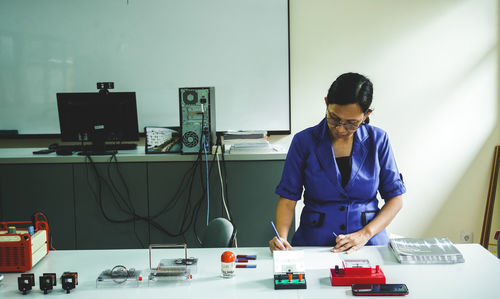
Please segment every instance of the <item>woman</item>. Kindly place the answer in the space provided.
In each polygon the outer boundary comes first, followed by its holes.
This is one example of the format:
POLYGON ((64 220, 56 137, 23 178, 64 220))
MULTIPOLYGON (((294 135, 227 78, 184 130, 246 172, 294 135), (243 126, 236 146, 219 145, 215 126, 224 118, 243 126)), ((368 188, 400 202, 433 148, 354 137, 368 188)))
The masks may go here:
POLYGON ((297 133, 294 137, 287 155, 281 180, 275 192, 280 196, 276 211, 276 228, 281 238, 282 243, 275 237, 269 242, 271 250, 289 249, 293 246, 334 246, 331 251, 338 252, 345 251, 349 253, 366 245, 387 245, 388 238, 385 228, 402 208, 402 196, 406 191, 402 178, 398 170, 392 150, 386 133, 381 129, 368 125, 373 91, 373 86, 369 79, 357 73, 347 73, 338 77, 332 84, 325 99, 326 107, 326 117, 317 125, 297 133), (297 201, 301 199, 303 190, 304 205, 299 226, 293 237, 291 245, 286 241, 297 201), (377 190, 385 203, 382 208, 378 208, 377 190))

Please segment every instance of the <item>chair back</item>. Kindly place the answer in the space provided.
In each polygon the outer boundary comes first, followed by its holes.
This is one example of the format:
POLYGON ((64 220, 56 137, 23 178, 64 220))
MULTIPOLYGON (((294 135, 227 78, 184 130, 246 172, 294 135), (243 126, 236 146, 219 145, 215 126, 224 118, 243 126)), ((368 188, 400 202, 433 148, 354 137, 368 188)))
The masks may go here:
POLYGON ((236 230, 231 222, 224 218, 215 218, 209 223, 203 236, 202 241, 202 246, 206 248, 225 247, 233 247, 236 234, 236 230))

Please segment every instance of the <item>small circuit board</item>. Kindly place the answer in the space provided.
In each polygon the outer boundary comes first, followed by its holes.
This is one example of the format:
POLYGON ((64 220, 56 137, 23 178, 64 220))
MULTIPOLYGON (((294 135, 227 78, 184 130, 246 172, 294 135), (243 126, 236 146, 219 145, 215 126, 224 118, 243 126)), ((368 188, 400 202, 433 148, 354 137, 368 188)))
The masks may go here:
POLYGON ((280 274, 275 274, 274 277, 274 288, 277 289, 306 289, 307 287, 306 281, 304 273, 296 273, 288 272, 290 273, 280 274))
POLYGON ((287 250, 283 251, 273 251, 274 275, 274 286, 275 290, 284 289, 306 289, 307 287, 305 274, 304 257, 304 252, 301 250, 287 250))

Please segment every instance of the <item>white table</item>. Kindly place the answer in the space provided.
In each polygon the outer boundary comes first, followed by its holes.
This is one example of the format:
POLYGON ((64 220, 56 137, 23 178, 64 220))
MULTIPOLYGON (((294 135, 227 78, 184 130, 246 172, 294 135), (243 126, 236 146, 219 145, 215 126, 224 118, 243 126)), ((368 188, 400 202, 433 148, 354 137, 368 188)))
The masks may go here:
MULTIPOLYGON (((66 156, 57 155, 56 153, 37 155, 33 154, 33 151, 44 149, 42 148, 0 148, 0 164, 48 164, 71 163, 87 163, 86 156, 80 156, 76 153, 66 156)), ((122 150, 118 151, 117 158, 119 162, 174 162, 195 161, 198 155, 174 153, 166 154, 145 154, 145 148, 140 146, 134 150, 122 150)), ((284 161, 286 158, 287 151, 282 151, 278 152, 265 152, 225 154, 224 156, 226 161, 269 161, 273 160, 284 161)), ((101 162, 108 163, 110 156, 103 156, 92 156, 93 162, 101 162)), ((211 155, 209 159, 214 158, 211 155)))
MULTIPOLYGON (((66 296, 66 298, 189 298, 288 298, 353 298, 350 287, 331 287, 328 269, 334 267, 335 260, 354 258, 369 259, 372 265, 379 264, 386 275, 387 283, 406 283, 411 293, 405 298, 500 298, 498 288, 500 281, 500 260, 478 244, 460 244, 456 246, 463 254, 466 262, 461 264, 441 265, 400 265, 387 247, 365 247, 350 255, 330 253, 327 247, 304 247, 306 268, 307 290, 273 290, 273 260, 268 248, 247 248, 229 249, 236 254, 257 254, 256 269, 236 269, 236 277, 229 279, 220 278, 220 256, 225 249, 188 249, 188 255, 199 258, 198 271, 190 282, 182 281, 171 281, 148 286, 147 281, 137 288, 96 288, 96 278, 101 271, 121 264, 130 268, 143 269, 148 267, 148 250, 94 250, 72 251, 52 251, 28 273, 35 273, 36 286, 25 298, 49 298, 66 296), (78 272, 79 284, 70 294, 65 294, 59 282, 52 292, 45 296, 39 288, 38 277, 47 272, 56 272, 58 279, 64 271, 78 272)), ((21 293, 17 289, 17 278, 19 273, 6 274, 0 286, 0 298, 22 298, 21 293)), ((178 249, 153 249, 153 259, 182 257, 181 251, 173 252, 168 250, 178 249)))

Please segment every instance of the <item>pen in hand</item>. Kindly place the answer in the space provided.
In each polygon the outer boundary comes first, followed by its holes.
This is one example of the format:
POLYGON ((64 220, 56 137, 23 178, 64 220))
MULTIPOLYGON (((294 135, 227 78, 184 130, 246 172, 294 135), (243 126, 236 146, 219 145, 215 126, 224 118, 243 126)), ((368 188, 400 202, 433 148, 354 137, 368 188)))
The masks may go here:
POLYGON ((286 249, 286 248, 282 240, 279 235, 273 222, 274 221, 270 221, 272 227, 274 231, 277 238, 284 248, 286 249))
POLYGON ((333 252, 337 252, 337 250, 335 248, 336 245, 337 247, 337 243, 336 238, 337 240, 338 236, 335 232, 332 232, 332 234, 335 238, 335 246, 330 250, 333 252))

